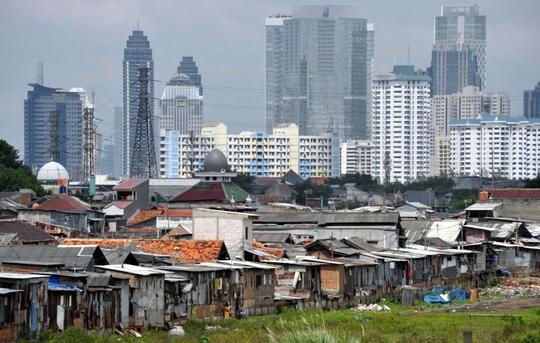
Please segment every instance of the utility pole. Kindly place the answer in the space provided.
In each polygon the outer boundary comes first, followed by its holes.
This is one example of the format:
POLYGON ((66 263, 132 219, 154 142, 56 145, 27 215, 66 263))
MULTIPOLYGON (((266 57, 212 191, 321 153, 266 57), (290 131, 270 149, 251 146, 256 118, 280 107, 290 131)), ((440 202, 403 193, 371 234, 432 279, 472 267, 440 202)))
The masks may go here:
POLYGON ((139 104, 133 149, 133 152, 131 164, 130 177, 153 178, 157 178, 157 165, 154 142, 154 136, 152 116, 150 112, 149 80, 149 68, 145 66, 139 68, 139 97, 138 95, 139 104))
POLYGON ((384 174, 385 172, 384 180, 385 184, 389 184, 390 182, 391 165, 390 152, 391 151, 387 151, 385 152, 384 165, 384 174))
POLYGON ((195 160, 194 153, 195 153, 194 148, 194 134, 193 130, 190 130, 189 133, 189 140, 190 146, 189 153, 190 173, 192 178, 194 175, 195 170, 194 169, 194 158, 195 160))
POLYGON ((83 132, 84 138, 84 180, 88 181, 91 176, 96 174, 96 165, 95 134, 96 132, 94 124, 94 108, 92 104, 91 106, 84 108, 84 128, 83 132))
POLYGON ((49 112, 49 134, 50 144, 49 148, 50 158, 52 161, 59 162, 60 154, 59 138, 60 138, 59 130, 60 112, 55 110, 49 112))

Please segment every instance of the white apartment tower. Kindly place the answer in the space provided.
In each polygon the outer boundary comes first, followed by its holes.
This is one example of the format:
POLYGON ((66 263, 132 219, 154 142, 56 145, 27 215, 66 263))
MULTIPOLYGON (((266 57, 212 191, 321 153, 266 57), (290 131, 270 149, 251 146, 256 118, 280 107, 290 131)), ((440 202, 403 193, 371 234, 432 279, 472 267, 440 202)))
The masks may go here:
POLYGON ((340 167, 341 174, 357 174, 355 173, 371 175, 372 157, 373 146, 370 140, 348 140, 341 143, 340 149, 341 155, 341 169, 340 167))
POLYGON ((504 117, 510 115, 510 98, 509 94, 499 93, 489 93, 480 91, 478 87, 468 86, 463 88, 463 92, 447 95, 434 95, 432 98, 432 112, 435 140, 435 148, 436 152, 435 157, 435 173, 439 175, 449 175, 449 140, 448 138, 450 121, 458 119, 476 119, 482 114, 490 114, 504 117))
POLYGON ((501 177, 512 179, 526 179, 535 178, 540 171, 540 151, 538 147, 540 140, 540 121, 535 119, 529 120, 523 117, 506 117, 483 115, 477 119, 452 120, 450 124, 450 159, 451 169, 454 175, 464 176, 501 177))
POLYGON ((161 130, 160 135, 160 177, 168 178, 189 177, 195 172, 201 170, 204 163, 205 156, 213 149, 220 149, 227 157, 229 165, 233 171, 240 173, 247 173, 254 176, 275 177, 281 177, 291 169, 304 178, 339 176, 339 141, 336 134, 330 133, 318 136, 300 136, 297 124, 280 124, 273 128, 272 134, 267 134, 263 132, 243 132, 236 134, 228 134, 226 126, 222 123, 206 125, 202 129, 200 135, 191 136, 174 131, 161 130))
POLYGON ((393 73, 374 77, 372 91, 373 103, 372 130, 373 156, 372 175, 382 183, 393 182, 408 182, 423 177, 429 176, 432 162, 432 130, 430 106, 430 77, 415 73, 413 66, 405 66, 394 66, 393 73))

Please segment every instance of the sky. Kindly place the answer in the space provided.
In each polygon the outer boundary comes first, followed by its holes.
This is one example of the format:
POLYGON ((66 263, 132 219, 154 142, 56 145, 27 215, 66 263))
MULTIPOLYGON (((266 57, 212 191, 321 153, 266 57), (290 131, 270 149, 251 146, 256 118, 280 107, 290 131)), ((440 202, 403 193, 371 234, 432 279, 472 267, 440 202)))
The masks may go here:
POLYGON ((522 115, 522 90, 532 88, 540 79, 540 0, 480 0, 476 1, 404 0, 320 0, 192 0, 3 0, 0 16, 0 137, 23 151, 24 100, 30 84, 36 80, 38 62, 43 62, 45 85, 60 88, 82 87, 95 92, 96 114, 100 131, 106 135, 112 128, 114 107, 122 105, 122 69, 123 49, 132 30, 139 26, 149 38, 153 54, 156 84, 155 96, 159 97, 167 80, 173 75, 182 56, 191 54, 199 67, 204 89, 204 120, 225 122, 233 133, 243 130, 263 130, 265 121, 265 35, 264 18, 271 14, 292 12, 292 6, 310 4, 341 4, 359 6, 364 18, 375 24, 375 74, 388 73, 394 64, 405 64, 408 60, 418 68, 429 66, 433 39, 433 22, 442 5, 480 5, 481 13, 487 16, 487 91, 509 92, 512 103, 512 115, 522 115))

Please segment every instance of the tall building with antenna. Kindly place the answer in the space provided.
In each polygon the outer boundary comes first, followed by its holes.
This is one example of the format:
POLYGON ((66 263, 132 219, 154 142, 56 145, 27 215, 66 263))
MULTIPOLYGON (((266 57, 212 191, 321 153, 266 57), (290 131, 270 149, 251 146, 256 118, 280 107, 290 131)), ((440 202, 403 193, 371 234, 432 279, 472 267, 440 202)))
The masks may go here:
POLYGON ((159 131, 163 130, 168 131, 172 130, 177 131, 181 134, 188 134, 191 132, 196 135, 200 134, 203 121, 203 101, 201 81, 200 75, 192 57, 183 57, 177 70, 179 72, 174 75, 166 85, 159 103, 159 131))
POLYGON ((139 84, 138 80, 140 67, 145 67, 149 68, 149 108, 153 119, 155 117, 154 108, 154 68, 150 43, 144 32, 137 27, 128 38, 126 48, 124 48, 123 71, 123 103, 122 128, 123 132, 122 137, 122 173, 125 177, 130 174, 133 151, 139 104, 139 84))
POLYGON ((485 90, 486 78, 486 16, 480 15, 480 6, 442 6, 441 15, 435 18, 434 43, 432 53, 431 69, 432 85, 432 95, 443 95, 461 92, 464 86, 476 86, 481 90, 485 90))

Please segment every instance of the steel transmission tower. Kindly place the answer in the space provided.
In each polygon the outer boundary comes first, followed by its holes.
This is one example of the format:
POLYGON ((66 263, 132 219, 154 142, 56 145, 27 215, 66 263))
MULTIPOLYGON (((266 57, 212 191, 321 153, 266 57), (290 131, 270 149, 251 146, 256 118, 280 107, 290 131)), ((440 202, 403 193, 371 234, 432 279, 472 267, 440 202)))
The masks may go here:
POLYGON ((88 180, 90 176, 95 175, 96 173, 96 159, 95 138, 94 115, 94 107, 85 107, 84 110, 84 132, 83 130, 84 138, 84 180, 88 180))
POLYGON ((59 142, 60 136, 59 132, 60 122, 60 112, 55 110, 56 111, 50 111, 49 116, 49 135, 50 143, 49 148, 50 158, 52 161, 59 162, 60 154, 60 140, 59 142))
POLYGON ((149 85, 149 67, 140 67, 138 80, 139 82, 139 95, 138 97, 139 103, 136 128, 135 133, 132 157, 130 175, 132 177, 153 178, 157 178, 157 164, 155 152, 153 125, 152 116, 150 112, 149 85))

